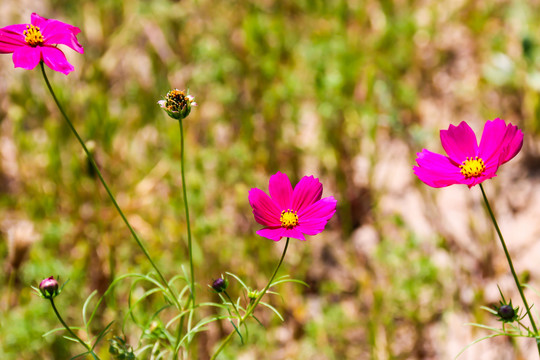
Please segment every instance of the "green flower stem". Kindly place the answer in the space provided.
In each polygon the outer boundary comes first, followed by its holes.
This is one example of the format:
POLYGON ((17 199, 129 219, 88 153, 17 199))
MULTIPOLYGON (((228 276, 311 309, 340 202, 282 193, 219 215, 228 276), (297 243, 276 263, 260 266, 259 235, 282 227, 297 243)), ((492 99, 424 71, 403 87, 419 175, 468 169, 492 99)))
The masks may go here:
POLYGON ((195 291, 194 268, 193 261, 192 240, 190 222, 187 194, 185 177, 184 154, 184 141, 183 124, 183 120, 178 120, 179 124, 181 145, 181 172, 182 182, 183 198, 185 210, 187 228, 188 242, 188 246, 190 269, 191 281, 190 285, 191 293, 191 297, 193 302, 193 306, 195 306, 195 291))
MULTIPOLYGON (((244 316, 240 320, 238 324, 238 328, 240 328, 253 312, 256 307, 259 303, 264 295, 265 295, 277 273, 284 259, 289 243, 290 238, 287 238, 286 244, 279 262, 274 271, 270 279, 265 287, 259 294, 255 301, 248 307, 244 316)), ((230 341, 232 337, 237 331, 232 331, 224 340, 211 358, 211 360, 215 360, 220 352, 221 352, 230 341)))
POLYGON ((237 308, 235 303, 232 300, 230 296, 226 290, 225 289, 224 293, 226 297, 229 301, 233 307, 239 319, 241 316, 237 308))
POLYGON ((133 237, 144 254, 158 275, 163 284, 169 291, 174 302, 178 309, 182 308, 175 294, 154 262, 140 239, 122 211, 102 175, 96 163, 82 139, 74 127, 71 121, 60 104, 51 86, 46 74, 44 67, 43 62, 40 62, 42 73, 48 89, 52 96, 57 106, 67 123, 67 124, 81 145, 92 166, 96 172, 102 184, 119 214, 131 233, 133 237))
MULTIPOLYGON (((185 172, 184 155, 185 149, 184 144, 183 121, 182 119, 178 120, 180 133, 181 153, 181 173, 182 183, 183 199, 186 219, 188 240, 188 247, 190 270, 190 297, 187 304, 187 308, 196 306, 195 301, 195 291, 194 268, 193 261, 192 240, 190 223, 189 210, 187 196, 187 190, 185 178, 185 172)), ((177 348, 180 341, 184 322, 184 316, 182 318, 178 325, 175 349, 177 348)), ((174 359, 177 359, 177 354, 175 352, 174 359)))
POLYGON ((479 184, 482 194, 483 198, 492 221, 494 225, 507 259, 511 272, 517 287, 531 323, 534 333, 536 340, 538 350, 540 356, 540 340, 536 324, 532 315, 521 285, 515 270, 509 253, 502 234, 500 230, 497 222, 486 195, 483 187, 481 183, 479 184))
POLYGON ((60 314, 59 313, 55 305, 53 298, 49 298, 53 309, 57 317, 62 324, 69 333, 74 338, 81 344, 85 347, 95 360, 99 360, 99 358, 94 352, 92 348, 75 334, 64 321, 60 314))

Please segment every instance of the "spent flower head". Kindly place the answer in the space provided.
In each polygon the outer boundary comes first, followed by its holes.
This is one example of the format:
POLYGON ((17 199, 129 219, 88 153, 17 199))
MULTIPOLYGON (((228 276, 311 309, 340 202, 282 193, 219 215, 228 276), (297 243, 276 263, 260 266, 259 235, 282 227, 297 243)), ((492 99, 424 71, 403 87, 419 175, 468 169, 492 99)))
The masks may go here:
POLYGON ((284 237, 294 238, 305 241, 305 235, 315 235, 323 231, 327 223, 335 213, 337 201, 333 196, 322 198, 323 187, 317 178, 310 176, 304 176, 297 185, 293 188, 286 174, 278 172, 270 177, 269 184, 269 195, 257 188, 252 188, 249 192, 249 200, 256 221, 266 227, 257 231, 258 235, 277 241, 284 237))
POLYGON ((77 36, 80 32, 79 28, 54 19, 46 19, 32 12, 30 24, 16 24, 0 28, 0 53, 12 53, 14 66, 29 70, 33 69, 42 61, 53 70, 66 74, 66 75, 75 69, 67 60, 64 54, 57 46, 59 44, 67 46, 80 53, 84 53, 84 50, 77 40, 77 36))
POLYGON ((157 102, 163 110, 164 109, 170 117, 177 120, 181 120, 185 118, 190 114, 192 106, 197 106, 193 96, 187 94, 183 91, 175 89, 168 92, 165 99, 157 102))
POLYGON ((515 126, 498 118, 486 122, 479 145, 473 131, 466 122, 461 122, 458 126, 450 125, 448 130, 440 130, 441 143, 448 156, 437 154, 425 149, 418 153, 416 161, 418 165, 413 167, 414 172, 420 180, 432 187, 438 188, 456 184, 466 184, 469 188, 495 176, 499 166, 507 162, 517 155, 523 144, 523 133, 515 126))

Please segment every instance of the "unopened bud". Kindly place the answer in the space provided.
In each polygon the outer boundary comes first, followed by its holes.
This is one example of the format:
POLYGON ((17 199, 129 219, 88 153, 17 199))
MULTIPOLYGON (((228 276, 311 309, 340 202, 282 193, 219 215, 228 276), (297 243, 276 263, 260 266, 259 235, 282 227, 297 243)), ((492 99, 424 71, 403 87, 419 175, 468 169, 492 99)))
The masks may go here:
POLYGON ((212 285, 213 290, 217 292, 218 293, 225 291, 228 285, 228 281, 226 279, 222 278, 219 278, 215 280, 212 285))
POLYGON ((56 279, 55 280, 53 276, 49 277, 49 278, 42 280, 40 284, 39 285, 39 289, 44 298, 49 299, 51 299, 55 297, 59 294, 59 285, 56 279))

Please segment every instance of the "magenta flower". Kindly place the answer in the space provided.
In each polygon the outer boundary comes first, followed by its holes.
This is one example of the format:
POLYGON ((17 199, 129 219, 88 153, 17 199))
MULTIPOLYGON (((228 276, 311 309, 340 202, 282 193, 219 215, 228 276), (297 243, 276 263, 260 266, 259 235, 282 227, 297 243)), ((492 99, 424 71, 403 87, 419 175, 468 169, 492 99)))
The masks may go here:
POLYGON ((304 235, 315 235, 323 231, 327 223, 336 211, 337 202, 332 196, 321 199, 323 188, 318 179, 311 176, 304 176, 293 190, 289 179, 286 174, 279 172, 271 176, 269 182, 269 190, 270 196, 258 188, 252 188, 249 192, 249 200, 256 221, 266 227, 257 231, 257 234, 278 242, 283 237, 287 237, 305 240, 304 235))
POLYGON ((418 153, 416 159, 418 166, 413 167, 414 172, 420 180, 432 187, 444 187, 455 184, 466 184, 469 188, 495 176, 499 166, 511 160, 520 150, 523 144, 523 132, 511 124, 506 125, 505 120, 497 119, 485 123, 480 145, 478 145, 475 134, 466 122, 461 122, 457 127, 452 125, 446 130, 440 130, 441 144, 449 156, 445 156, 431 152, 425 149, 418 153))
POLYGON ((67 60, 63 52, 55 46, 58 44, 66 45, 79 53, 83 53, 84 49, 78 42, 76 37, 80 32, 80 28, 52 19, 46 19, 33 12, 30 24, 16 24, 0 28, 0 53, 13 53, 13 60, 14 66, 29 70, 33 69, 42 61, 49 67, 54 70, 68 75, 74 68, 67 60))

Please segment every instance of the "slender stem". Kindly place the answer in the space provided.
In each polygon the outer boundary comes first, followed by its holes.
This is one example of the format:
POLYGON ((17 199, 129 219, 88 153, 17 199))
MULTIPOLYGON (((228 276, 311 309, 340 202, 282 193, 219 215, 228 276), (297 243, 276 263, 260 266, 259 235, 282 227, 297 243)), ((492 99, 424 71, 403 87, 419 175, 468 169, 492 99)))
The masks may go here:
POLYGON ((51 86, 46 74, 43 63, 44 62, 40 62, 42 73, 48 89, 65 120, 68 126, 79 142, 92 166, 96 172, 110 199, 127 227, 140 248, 158 275, 162 282, 169 291, 178 309, 182 308, 175 294, 154 262, 140 239, 122 211, 102 175, 92 155, 91 154, 69 118, 60 104, 51 86))
POLYGON ((229 301, 233 307, 239 319, 241 318, 241 316, 235 304, 232 300, 230 296, 226 290, 225 289, 224 293, 226 297, 229 301))
MULTIPOLYGON (((265 287, 259 294, 255 301, 249 306, 244 315, 240 320, 238 324, 239 329, 242 325, 253 312, 255 308, 259 303, 264 295, 265 295, 277 273, 284 259, 289 243, 290 238, 287 238, 286 244, 279 262, 274 271, 270 279, 265 287)), ((215 360, 220 352, 222 351, 229 342, 236 331, 232 331, 224 340, 211 358, 211 360, 215 360)))
POLYGON ((64 321, 60 314, 59 313, 55 305, 53 298, 49 298, 53 309, 57 317, 62 324, 72 337, 76 339, 79 343, 83 345, 93 357, 94 359, 98 360, 99 358, 94 352, 92 348, 85 342, 78 337, 69 327, 64 321))
POLYGON ((190 285, 191 291, 191 297, 193 301, 193 306, 195 306, 195 291, 194 270, 193 259, 192 240, 190 222, 186 185, 185 177, 184 150, 184 142, 183 125, 183 121, 179 120, 180 135, 181 145, 181 170, 182 184, 183 198, 185 210, 187 228, 188 242, 188 247, 190 267, 190 271, 191 281, 190 285))
POLYGON ((489 203, 482 184, 479 183, 483 198, 492 221, 494 225, 507 259, 511 272, 525 307, 532 326, 533 328, 539 353, 540 356, 540 340, 536 324, 532 315, 527 301, 523 291, 522 286, 515 271, 510 255, 499 227, 493 212, 489 203))
MULTIPOLYGON (((195 307, 195 291, 194 268, 193 261, 192 240, 190 223, 189 210, 187 196, 187 188, 185 178, 184 149, 184 143, 183 122, 181 118, 179 121, 181 152, 181 173, 182 183, 183 199, 186 219, 188 240, 188 247, 190 270, 190 297, 187 304, 187 309, 191 306, 195 307)), ((184 318, 183 316, 178 325, 176 343, 175 348, 177 348, 180 341, 184 322, 184 318)), ((177 353, 175 353, 173 358, 177 359, 177 353)))

